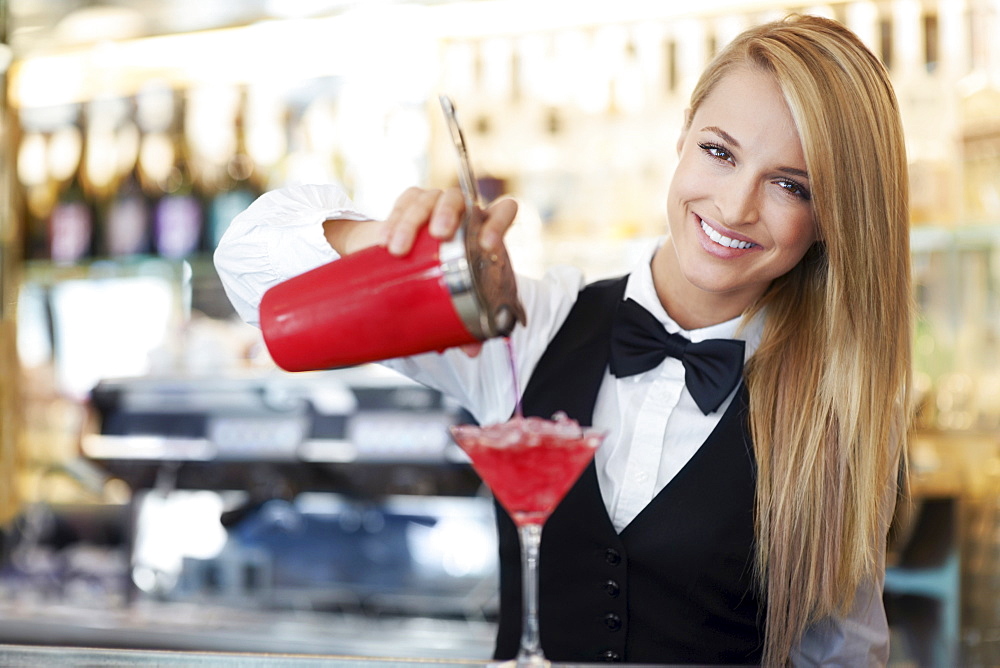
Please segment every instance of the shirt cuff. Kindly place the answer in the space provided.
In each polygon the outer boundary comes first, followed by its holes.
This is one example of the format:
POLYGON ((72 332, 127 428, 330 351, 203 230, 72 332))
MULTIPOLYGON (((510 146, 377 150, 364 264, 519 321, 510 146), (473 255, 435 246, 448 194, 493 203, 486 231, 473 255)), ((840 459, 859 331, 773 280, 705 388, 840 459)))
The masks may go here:
POLYGON ((880 588, 873 583, 866 583, 859 586, 852 609, 846 617, 825 619, 807 629, 798 645, 791 653, 791 662, 794 667, 811 666, 857 668, 886 666, 888 662, 890 636, 880 588))
POLYGON ((255 326, 259 326, 258 308, 262 296, 270 287, 318 266, 338 259, 338 255, 325 239, 322 222, 333 219, 364 220, 370 218, 357 210, 344 190, 336 184, 324 185, 296 185, 265 193, 232 221, 214 254, 215 265, 226 292, 241 318, 255 326))

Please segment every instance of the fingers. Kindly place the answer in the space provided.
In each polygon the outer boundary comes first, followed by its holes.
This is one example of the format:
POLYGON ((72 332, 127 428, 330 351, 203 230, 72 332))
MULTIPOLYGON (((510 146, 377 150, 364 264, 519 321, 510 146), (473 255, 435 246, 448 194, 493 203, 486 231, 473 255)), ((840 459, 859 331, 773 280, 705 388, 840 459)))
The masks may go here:
POLYGON ((441 190, 426 190, 412 187, 404 191, 395 202, 392 210, 386 220, 387 226, 387 247, 390 253, 397 255, 403 255, 410 251, 419 228, 426 224, 437 201, 441 194, 441 190))
POLYGON ((516 201, 509 198, 498 200, 488 207, 479 240, 481 247, 485 250, 493 250, 499 246, 504 235, 514 221, 518 208, 516 201))
POLYGON ((460 225, 465 214, 465 200, 460 190, 456 188, 450 188, 442 192, 436 204, 430 220, 430 234, 436 238, 443 239, 451 239, 460 225))
MULTIPOLYGON (((465 200, 460 190, 454 187, 445 190, 412 188, 406 190, 396 201, 386 221, 385 239, 389 252, 395 255, 404 255, 410 251, 420 228, 427 224, 430 235, 441 240, 451 239, 461 224, 465 213, 465 200)), ((515 218, 518 204, 512 199, 501 199, 486 209, 479 241, 484 250, 493 250, 501 244, 503 237, 515 218)))
POLYGON ((440 239, 450 239, 458 228, 462 220, 465 209, 463 196, 459 190, 452 188, 444 191, 436 189, 422 189, 413 187, 406 190, 397 200, 387 219, 386 245, 391 254, 404 255, 409 252, 419 229, 428 224, 430 235, 440 239))

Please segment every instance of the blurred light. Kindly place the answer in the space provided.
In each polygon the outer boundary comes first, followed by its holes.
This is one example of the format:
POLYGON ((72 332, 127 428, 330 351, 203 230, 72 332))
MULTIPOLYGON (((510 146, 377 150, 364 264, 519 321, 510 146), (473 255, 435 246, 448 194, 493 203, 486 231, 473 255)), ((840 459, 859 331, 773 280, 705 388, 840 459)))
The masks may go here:
POLYGON ((266 169, 276 165, 286 153, 287 147, 283 122, 283 109, 281 105, 279 92, 271 87, 255 86, 249 90, 244 128, 247 151, 256 164, 266 169))
POLYGON ((172 586, 179 578, 185 558, 208 559, 218 556, 226 545, 227 533, 220 520, 224 505, 221 495, 211 491, 175 490, 168 493, 151 491, 143 495, 139 501, 133 557, 134 568, 132 575, 136 586, 145 591, 161 590, 172 586))
POLYGON ((90 182, 100 190, 111 186, 118 173, 118 167, 119 161, 116 150, 115 133, 107 127, 89 132, 88 137, 89 146, 97 147, 101 150, 87 150, 85 156, 85 165, 84 170, 90 182))
POLYGON ((18 180, 25 186, 43 185, 47 180, 48 176, 47 150, 46 139, 41 133, 33 132, 24 135, 18 148, 17 169, 18 180))
POLYGON ((143 170, 147 174, 154 180, 161 183, 167 180, 174 161, 174 150, 173 145, 168 135, 159 132, 154 134, 148 134, 142 137, 139 152, 139 160, 143 170))
POLYGON ((407 529, 407 543, 416 565, 425 573, 431 576, 442 573, 452 577, 484 576, 490 573, 495 567, 496 538, 493 527, 488 524, 469 519, 443 517, 430 527, 412 524, 407 529))
POLYGON ((13 60, 13 50, 8 44, 0 44, 0 73, 5 73, 9 68, 13 60))
POLYGON ((846 22, 849 28, 856 33, 861 40, 870 48, 875 48, 878 43, 878 8, 872 1, 850 3, 847 8, 846 22))
POLYGON ((237 148, 234 122, 237 114, 240 101, 239 90, 233 86, 202 85, 189 90, 185 118, 185 130, 188 140, 200 158, 214 164, 225 164, 237 148))
POLYGON ((54 347, 59 352, 57 374, 60 386, 70 397, 85 397, 100 379, 105 378, 140 376, 148 372, 152 353, 167 343, 174 310, 174 288, 167 280, 152 277, 137 276, 131 277, 62 281, 52 290, 52 307, 56 326, 54 347))
POLYGON ((359 0, 266 0, 264 4, 266 12, 270 15, 279 18, 302 18, 332 13, 358 4, 359 0))
POLYGON ((124 123, 118 128, 115 138, 115 152, 118 160, 117 169, 120 174, 124 174, 134 166, 138 158, 140 135, 138 128, 133 122, 129 121, 124 123))
POLYGON ((82 155, 82 135, 78 128, 67 126, 57 130, 51 135, 48 146, 47 160, 48 170, 51 177, 60 181, 69 179, 77 169, 82 155))
POLYGON ((71 12, 61 19, 55 28, 54 40, 61 45, 84 44, 93 42, 95 35, 107 41, 130 39, 143 36, 147 31, 146 19, 139 10, 123 7, 102 6, 98 5, 82 8, 71 12))
POLYGON ((19 360, 25 369, 41 367, 51 360, 53 351, 50 335, 50 323, 45 290, 37 283, 24 282, 21 286, 17 302, 17 347, 19 360))

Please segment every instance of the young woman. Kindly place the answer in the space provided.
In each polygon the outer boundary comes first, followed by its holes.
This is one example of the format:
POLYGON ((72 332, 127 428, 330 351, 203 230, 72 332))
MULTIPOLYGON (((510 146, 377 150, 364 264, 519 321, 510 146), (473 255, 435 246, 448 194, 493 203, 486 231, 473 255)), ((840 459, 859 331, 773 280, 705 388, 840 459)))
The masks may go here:
MULTIPOLYGON (((885 541, 907 429, 910 317, 906 158, 897 104, 885 69, 851 32, 830 19, 796 16, 742 33, 708 66, 693 94, 677 146, 679 159, 666 204, 670 234, 650 245, 649 256, 624 278, 585 286, 579 270, 554 268, 542 280, 517 279, 528 323, 512 332, 526 413, 547 416, 557 409, 610 432, 592 464, 545 527, 541 560, 541 639, 547 657, 561 661, 623 660, 628 662, 880 665, 888 660, 888 632, 881 600, 885 541), (630 369, 619 346, 629 319, 652 320, 655 330, 680 334, 695 343, 730 338, 742 345, 743 381, 712 402, 700 397, 679 359, 667 356, 630 369)), ((255 324, 260 296, 270 285, 374 242, 403 255, 422 225, 441 238, 451 237, 462 216, 463 200, 457 191, 407 190, 384 222, 356 213, 341 188, 331 185, 286 188, 266 195, 235 220, 215 256, 220 275, 241 316, 255 324)), ((390 361, 391 366, 458 399, 482 423, 504 421, 515 409, 506 347, 493 340, 480 348, 390 361)), ((517 649, 520 601, 516 535, 501 512, 501 617, 496 656, 510 659, 517 649)), ((491 207, 480 243, 496 245, 515 215, 516 205, 507 199, 491 207)))

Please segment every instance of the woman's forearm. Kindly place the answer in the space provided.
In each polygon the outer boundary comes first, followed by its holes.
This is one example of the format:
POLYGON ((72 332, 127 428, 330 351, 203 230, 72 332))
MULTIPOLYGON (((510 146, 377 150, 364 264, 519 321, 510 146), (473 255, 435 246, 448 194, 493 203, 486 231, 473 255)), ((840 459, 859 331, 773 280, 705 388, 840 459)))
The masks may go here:
POLYGON ((383 221, 371 220, 329 219, 323 222, 324 235, 331 247, 340 255, 345 255, 375 245, 382 245, 386 243, 386 225, 383 221))

